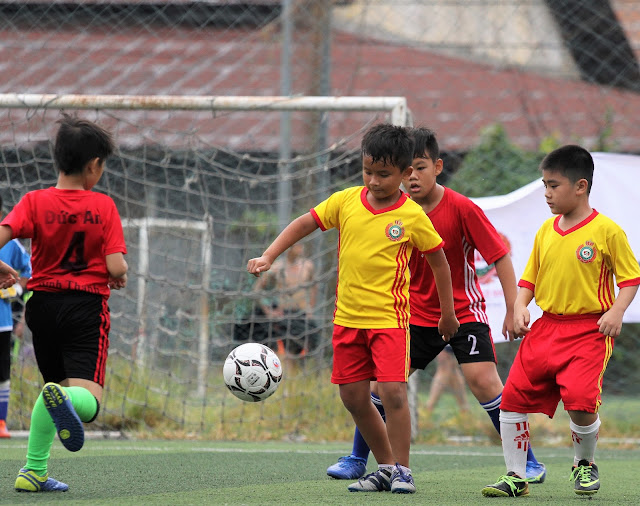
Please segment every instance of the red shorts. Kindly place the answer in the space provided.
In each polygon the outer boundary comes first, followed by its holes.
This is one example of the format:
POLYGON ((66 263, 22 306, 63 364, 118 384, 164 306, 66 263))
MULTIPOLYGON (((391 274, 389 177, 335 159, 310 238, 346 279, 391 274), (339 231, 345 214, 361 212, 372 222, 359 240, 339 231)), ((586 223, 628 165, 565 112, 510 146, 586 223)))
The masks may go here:
POLYGON ((502 395, 501 410, 523 413, 543 413, 552 418, 555 413, 558 404, 561 399, 567 412, 571 410, 596 413, 601 403, 603 375, 613 350, 614 339, 599 332, 597 322, 601 315, 581 315, 561 316, 544 313, 542 317, 534 322, 529 333, 522 341, 509 373, 502 395))
POLYGON ((409 355, 409 329, 398 328, 382 329, 360 329, 343 327, 339 325, 334 325, 333 336, 333 370, 331 378, 332 383, 339 384, 346 384, 366 380, 376 380, 382 382, 407 382, 410 362, 409 355))

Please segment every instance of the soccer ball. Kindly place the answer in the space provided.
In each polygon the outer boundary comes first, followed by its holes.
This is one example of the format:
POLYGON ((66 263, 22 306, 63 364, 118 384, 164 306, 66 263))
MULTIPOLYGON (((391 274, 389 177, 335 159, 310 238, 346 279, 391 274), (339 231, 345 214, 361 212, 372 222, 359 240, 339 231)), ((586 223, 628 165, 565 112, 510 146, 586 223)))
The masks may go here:
POLYGON ((233 349, 226 359, 223 368, 223 375, 226 386, 235 396, 244 401, 251 402, 257 402, 262 401, 271 396, 276 390, 282 379, 283 373, 282 366, 278 357, 270 348, 258 343, 245 343, 233 349))

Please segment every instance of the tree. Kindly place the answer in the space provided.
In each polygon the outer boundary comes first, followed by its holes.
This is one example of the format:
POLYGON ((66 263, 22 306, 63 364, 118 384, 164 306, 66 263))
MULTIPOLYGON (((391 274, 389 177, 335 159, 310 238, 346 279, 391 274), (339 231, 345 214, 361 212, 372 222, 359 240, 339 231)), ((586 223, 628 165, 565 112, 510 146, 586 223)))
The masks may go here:
POLYGON ((470 197, 477 197, 506 194, 519 188, 541 176, 537 168, 545 153, 540 152, 526 152, 510 142, 503 126, 496 124, 488 127, 482 132, 480 143, 465 155, 460 167, 451 177, 448 184, 452 189, 470 197))

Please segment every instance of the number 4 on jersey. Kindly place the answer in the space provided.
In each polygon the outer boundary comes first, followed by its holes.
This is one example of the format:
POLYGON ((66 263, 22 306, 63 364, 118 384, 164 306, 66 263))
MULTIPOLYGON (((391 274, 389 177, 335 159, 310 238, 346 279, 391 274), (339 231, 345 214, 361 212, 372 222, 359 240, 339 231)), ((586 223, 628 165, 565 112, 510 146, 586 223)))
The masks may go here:
POLYGON ((67 248, 63 258, 60 264, 61 268, 68 271, 80 271, 87 268, 87 264, 84 257, 84 252, 85 232, 75 232, 67 248))

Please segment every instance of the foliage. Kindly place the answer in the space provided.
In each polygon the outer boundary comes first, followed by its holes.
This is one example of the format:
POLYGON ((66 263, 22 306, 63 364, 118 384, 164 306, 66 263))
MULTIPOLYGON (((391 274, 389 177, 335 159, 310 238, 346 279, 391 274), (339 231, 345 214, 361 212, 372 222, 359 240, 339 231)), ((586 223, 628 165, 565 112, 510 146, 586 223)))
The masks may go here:
POLYGON ((510 141, 503 126, 496 124, 488 127, 481 134, 480 143, 466 154, 460 167, 449 180, 448 184, 452 189, 470 197, 477 197, 507 194, 533 181, 539 176, 538 166, 545 153, 540 152, 527 152, 518 147, 510 141))
POLYGON ((253 242, 260 243, 264 242, 269 238, 275 238, 278 231, 278 220, 277 213, 264 211, 265 210, 248 207, 243 210, 241 217, 233 221, 229 225, 230 233, 249 232, 249 239, 253 242))

